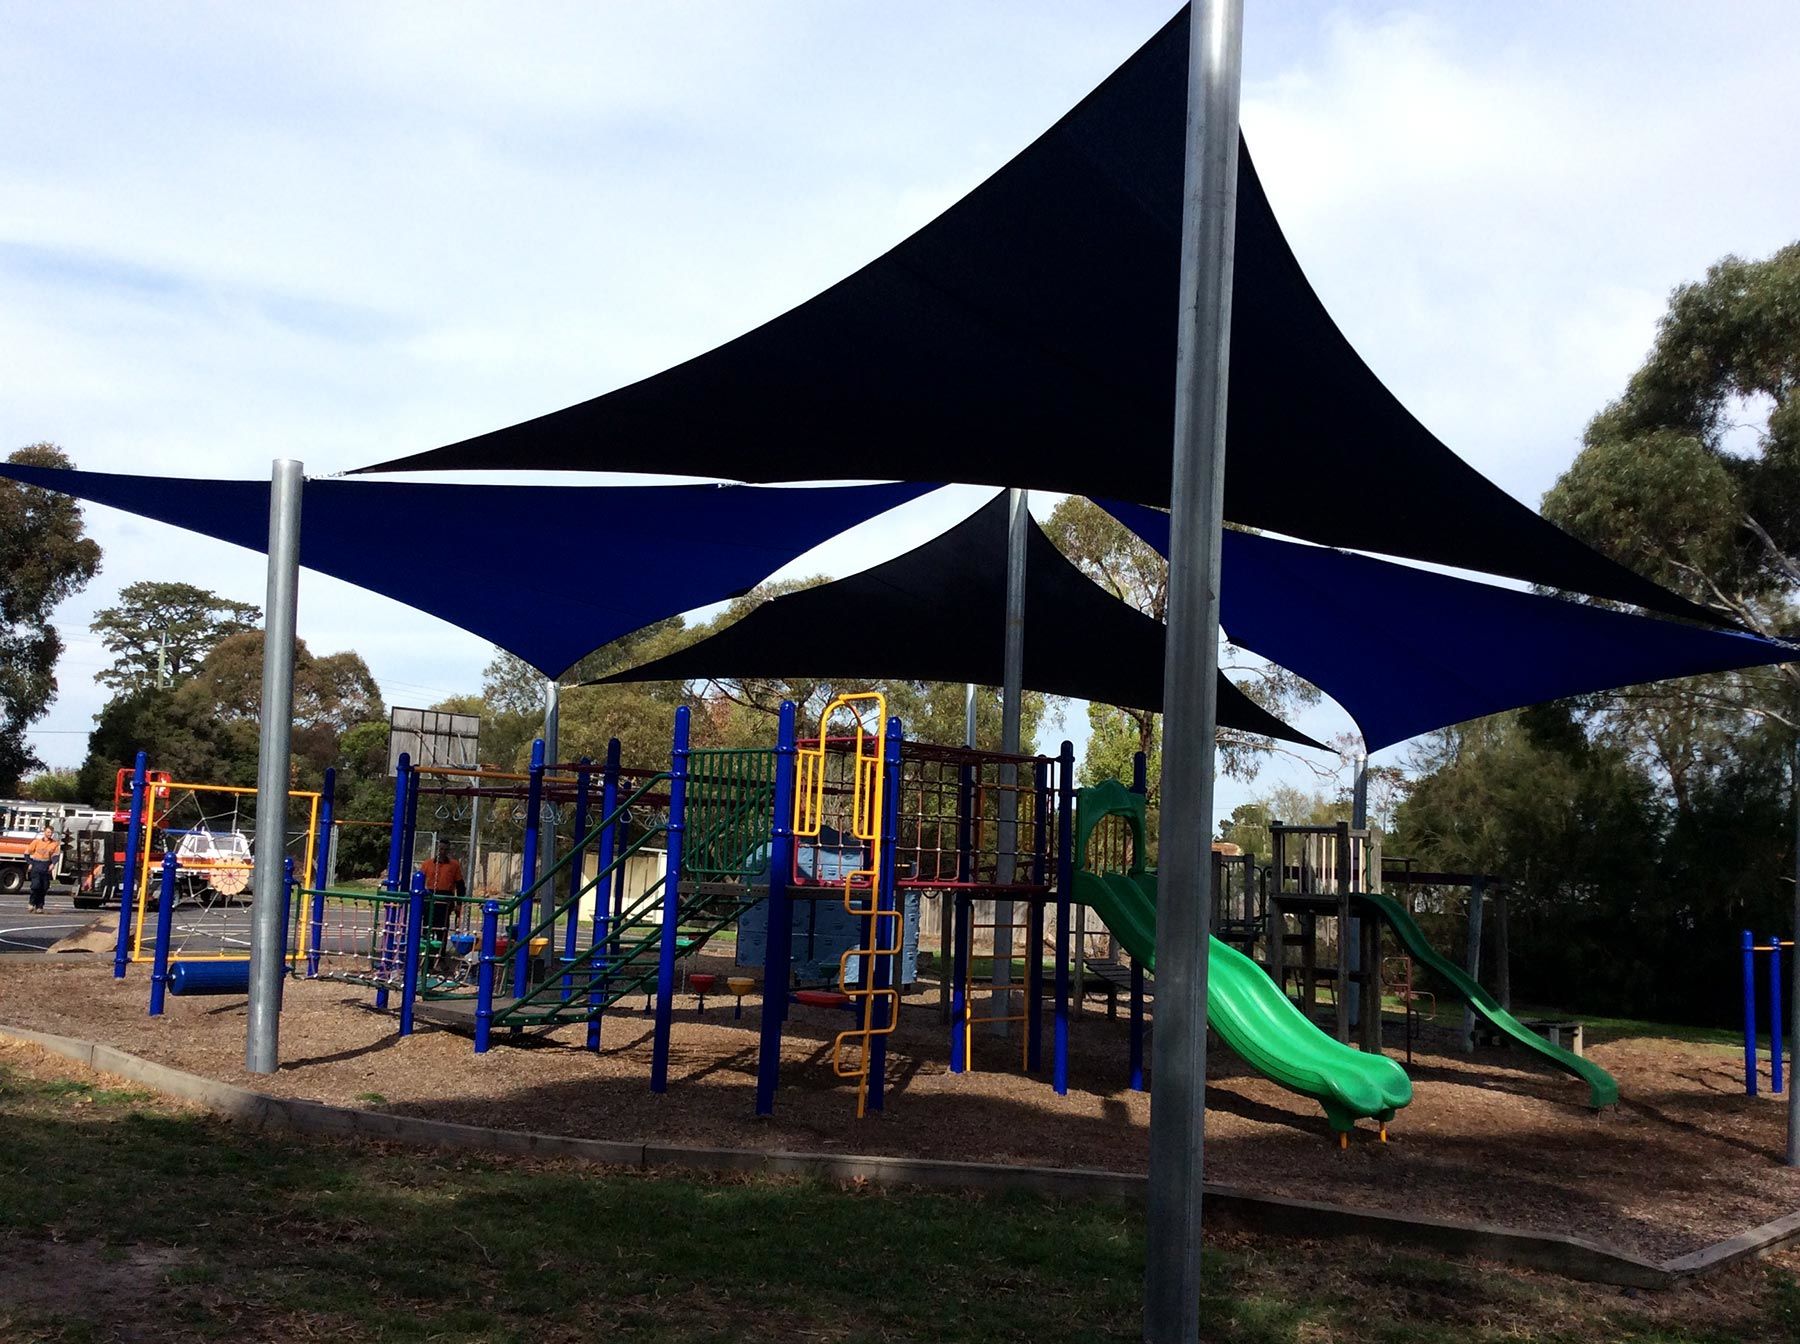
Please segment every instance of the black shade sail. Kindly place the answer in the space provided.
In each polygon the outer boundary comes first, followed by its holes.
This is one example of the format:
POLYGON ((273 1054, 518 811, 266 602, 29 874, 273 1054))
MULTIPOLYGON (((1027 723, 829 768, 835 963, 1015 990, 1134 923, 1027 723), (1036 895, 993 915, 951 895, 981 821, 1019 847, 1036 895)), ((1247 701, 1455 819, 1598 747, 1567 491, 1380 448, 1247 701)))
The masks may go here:
MULTIPOLYGON (((1005 496, 999 496, 956 527, 910 552, 850 577, 771 600, 709 638, 637 667, 599 679, 599 683, 801 677, 855 681, 897 680, 1000 685, 1003 679, 1007 521, 1005 496)), ((1100 588, 1071 564, 1034 523, 1028 532, 1024 680, 1025 689, 1133 708, 1161 709, 1165 639, 1163 626, 1100 588)), ((1225 727, 1314 747, 1322 745, 1265 711, 1221 674, 1218 722, 1225 727)))
MULTIPOLYGON (((1188 41, 1186 9, 1043 136, 940 217, 839 284, 742 337, 643 381, 551 414, 364 470, 549 469, 669 472, 760 482, 831 478, 852 462, 857 478, 987 483, 1116 497, 1167 507, 1172 439, 1188 41)), ((1482 477, 1418 422, 1360 359, 1317 298, 1285 240, 1246 152, 1240 165, 1225 510, 1229 521, 1316 541, 1492 573, 1702 619, 1718 619, 1576 541, 1482 477)))

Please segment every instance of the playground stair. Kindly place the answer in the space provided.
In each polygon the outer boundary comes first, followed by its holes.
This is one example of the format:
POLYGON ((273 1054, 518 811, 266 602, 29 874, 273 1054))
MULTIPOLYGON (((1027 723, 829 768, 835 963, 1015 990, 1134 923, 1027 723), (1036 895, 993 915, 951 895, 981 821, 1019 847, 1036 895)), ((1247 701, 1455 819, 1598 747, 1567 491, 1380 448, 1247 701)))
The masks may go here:
MULTIPOLYGON (((638 834, 573 890, 553 903, 519 938, 545 941, 544 952, 527 960, 524 984, 515 984, 510 994, 494 993, 490 1009, 490 1026, 520 1029, 594 1021, 609 1007, 637 993, 654 993, 660 970, 669 877, 666 872, 609 919, 609 926, 573 952, 565 952, 573 921, 578 935, 582 905, 591 899, 598 913, 627 861, 669 833, 667 822, 636 826, 638 834)), ((674 932, 678 957, 694 954, 766 896, 767 887, 740 880, 688 880, 677 883, 678 909, 674 932)), ((731 807, 694 808, 686 822, 701 843, 735 855, 731 868, 741 875, 749 843, 742 836, 755 833, 762 792, 753 779, 750 787, 714 791, 731 807)), ((668 786, 667 774, 650 779, 588 831, 579 844, 506 905, 502 913, 515 920, 529 902, 568 881, 570 862, 631 816, 651 790, 668 786)), ((445 990, 428 989, 416 1012, 422 1019, 454 1027, 474 1027, 478 1014, 478 996, 464 984, 445 990)), ((496 959, 497 974, 517 966, 510 953, 496 959)), ((703 869, 700 876, 718 877, 721 869, 703 869)), ((756 765, 740 762, 733 768, 741 772, 756 765)), ((684 862, 683 877, 694 873, 684 862)))
MULTIPOLYGON (((545 955, 543 977, 527 987, 522 994, 494 997, 490 1016, 493 1027, 549 1027, 591 1021, 610 1007, 636 994, 653 994, 658 979, 663 931, 660 889, 631 907, 603 944, 580 951, 572 958, 545 955)), ((698 953, 714 935, 733 925, 745 911, 766 897, 766 888, 720 884, 683 884, 676 932, 678 957, 698 953)), ((416 1011, 419 1018, 448 1026, 472 1029, 478 1005, 471 997, 422 1001, 416 1011)))

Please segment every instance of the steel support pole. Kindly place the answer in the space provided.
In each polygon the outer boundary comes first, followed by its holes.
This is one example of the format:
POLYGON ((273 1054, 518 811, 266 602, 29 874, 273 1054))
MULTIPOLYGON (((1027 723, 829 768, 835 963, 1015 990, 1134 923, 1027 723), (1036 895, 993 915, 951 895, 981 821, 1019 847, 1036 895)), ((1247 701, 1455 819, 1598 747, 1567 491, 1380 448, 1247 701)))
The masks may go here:
POLYGON ((284 852, 290 772, 299 551, 304 476, 301 462, 282 458, 274 463, 271 483, 257 807, 246 1053, 246 1070, 255 1073, 274 1073, 278 1063, 279 997, 284 966, 284 866, 277 860, 284 852))
POLYGON ((1794 1051, 1794 1067, 1789 1070, 1788 1126, 1785 1160, 1789 1167, 1800 1167, 1800 1076, 1800 1032, 1800 742, 1796 742, 1794 762, 1795 823, 1795 888, 1793 900, 1793 919, 1790 926, 1795 945, 1790 961, 1794 979, 1790 989, 1788 1009, 1793 1015, 1789 1039, 1794 1051))
MULTIPOLYGON (((560 760, 559 747, 560 686, 554 678, 546 679, 543 736, 546 765, 554 765, 560 760)), ((556 803, 544 801, 539 804, 539 848, 538 871, 546 871, 556 863, 556 803)), ((547 909, 555 909, 554 893, 550 893, 545 903, 547 909)), ((553 955, 555 948, 554 940, 548 950, 553 955)), ((555 929, 547 930, 554 939, 555 929)))
MULTIPOLYGON (((1003 666, 1001 751, 1014 757, 1020 753, 1027 555, 1030 520, 1028 490, 1008 490, 1008 541, 1003 666)), ((997 806, 997 845, 996 882, 1008 887, 1017 879, 1017 766, 1009 761, 1000 767, 997 806)), ((995 901, 992 980, 1000 1010, 990 1028, 996 1036, 1009 1035, 1011 967, 1013 952, 1013 903, 1009 898, 995 901)))
MULTIPOLYGON (((1339 987, 1340 998, 1348 996, 1350 1028, 1355 1029, 1362 1025, 1364 1003, 1368 996, 1363 992, 1360 978, 1365 972, 1363 953, 1363 921, 1360 916, 1351 915, 1348 930, 1341 933, 1348 943, 1352 981, 1339 987)), ((1368 756, 1366 750, 1357 754, 1354 763, 1351 829, 1359 831, 1367 831, 1367 784, 1368 756)), ((1370 889, 1366 870, 1370 849, 1365 840, 1363 852, 1363 868, 1359 889, 1370 889)), ((1378 973, 1378 967, 1369 973, 1378 973)))
POLYGON ((1239 143, 1242 0, 1195 0, 1190 9, 1189 75, 1172 477, 1162 773, 1156 1024, 1152 1042, 1154 1089, 1151 1110, 1144 1337, 1151 1344, 1184 1344, 1199 1339, 1208 955, 1219 631, 1219 575, 1239 143))

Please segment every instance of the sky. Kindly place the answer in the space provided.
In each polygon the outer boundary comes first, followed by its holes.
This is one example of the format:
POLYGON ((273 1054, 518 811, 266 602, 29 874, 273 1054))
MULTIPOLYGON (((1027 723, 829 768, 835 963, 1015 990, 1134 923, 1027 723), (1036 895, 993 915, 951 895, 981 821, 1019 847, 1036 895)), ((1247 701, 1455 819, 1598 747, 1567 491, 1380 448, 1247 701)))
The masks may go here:
MULTIPOLYGON (((837 3, 76 4, 0 2, 0 452, 49 439, 86 469, 263 478, 273 457, 298 457, 315 476, 435 446, 587 398, 704 351, 809 297, 927 222, 1051 124, 1167 20, 1171 2, 858 5, 837 3)), ((1245 31, 1243 127, 1280 221, 1321 298, 1366 360, 1433 431, 1503 488, 1533 505, 1575 454, 1585 421, 1621 389, 1649 347, 1669 292, 1727 253, 1759 257, 1800 236, 1799 5, 1628 2, 1390 5, 1250 1, 1245 31)), ((261 603, 261 557, 98 507, 88 509, 104 571, 55 615, 66 642, 57 702, 32 739, 50 765, 79 763, 108 658, 86 625, 130 581, 178 578, 261 603)), ((421 704, 477 687, 491 646, 386 600, 309 573, 302 579, 299 632, 315 652, 360 651, 392 704, 421 704)), ((799 559, 788 572, 847 574, 920 543, 975 508, 990 492, 957 487, 904 507, 799 559)), ((505 564, 531 576, 531 539, 439 536, 427 517, 395 520, 456 567, 505 564)), ((1219 811, 1307 769, 1287 761, 1251 785, 1221 781, 1219 811)), ((1329 704, 1299 720, 1316 737, 1350 731, 1349 719, 1329 704)))

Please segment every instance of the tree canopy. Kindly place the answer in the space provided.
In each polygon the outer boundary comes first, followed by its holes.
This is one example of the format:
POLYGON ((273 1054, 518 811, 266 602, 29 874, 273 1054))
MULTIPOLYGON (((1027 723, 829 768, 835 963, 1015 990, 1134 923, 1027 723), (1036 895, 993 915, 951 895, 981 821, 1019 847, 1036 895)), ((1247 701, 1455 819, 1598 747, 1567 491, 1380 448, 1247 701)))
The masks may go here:
POLYGON ((225 638, 255 629, 261 620, 260 607, 226 599, 213 592, 184 582, 146 581, 133 582, 120 591, 118 604, 97 611, 89 627, 114 656, 112 665, 98 674, 97 680, 115 691, 129 694, 159 686, 173 686, 193 675, 207 655, 225 638))
MULTIPOLYGON (((1168 567, 1162 556, 1099 506, 1082 496, 1070 495, 1058 503, 1045 527, 1046 533, 1075 565, 1116 597, 1159 621, 1166 620, 1168 567)), ((1081 768, 1081 783, 1091 784, 1110 777, 1130 781, 1134 754, 1142 751, 1148 759, 1148 795, 1154 800, 1160 788, 1161 716, 1148 710, 1089 704, 1090 737, 1081 768)), ((1283 719, 1322 699, 1318 689, 1286 670, 1225 641, 1220 668, 1253 700, 1283 719)), ((1281 748, 1271 739, 1224 728, 1218 732, 1218 769, 1229 777, 1253 779, 1264 760, 1281 748)))
MULTIPOLYGON (((80 507, 70 496, 0 480, 0 794, 15 794, 22 775, 42 764, 24 740, 28 727, 46 713, 58 689, 54 670, 64 644, 49 619, 56 605, 85 587, 100 567, 101 548, 87 536, 80 507)), ((38 443, 14 451, 7 460, 13 464, 66 469, 73 464, 54 444, 38 443)))

